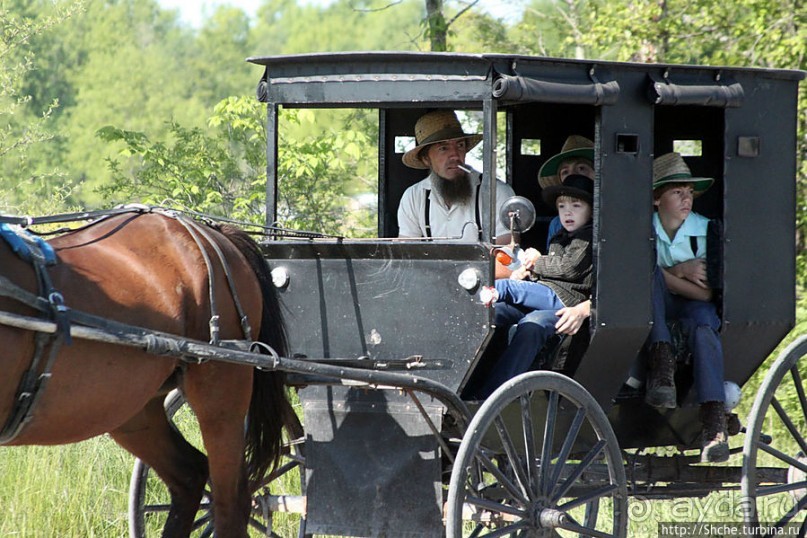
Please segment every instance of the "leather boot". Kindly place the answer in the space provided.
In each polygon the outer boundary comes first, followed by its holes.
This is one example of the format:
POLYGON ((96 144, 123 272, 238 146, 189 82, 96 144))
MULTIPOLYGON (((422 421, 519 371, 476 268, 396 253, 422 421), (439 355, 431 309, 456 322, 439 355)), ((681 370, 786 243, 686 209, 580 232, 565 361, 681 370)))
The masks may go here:
POLYGON ((659 342, 651 345, 648 363, 648 376, 645 397, 646 403, 654 407, 676 409, 676 390, 674 378, 676 363, 671 344, 666 342, 659 342))
POLYGON ((723 402, 712 401, 703 403, 700 405, 700 417, 702 425, 702 443, 701 462, 706 463, 713 463, 724 462, 729 459, 729 451, 726 416, 723 402))

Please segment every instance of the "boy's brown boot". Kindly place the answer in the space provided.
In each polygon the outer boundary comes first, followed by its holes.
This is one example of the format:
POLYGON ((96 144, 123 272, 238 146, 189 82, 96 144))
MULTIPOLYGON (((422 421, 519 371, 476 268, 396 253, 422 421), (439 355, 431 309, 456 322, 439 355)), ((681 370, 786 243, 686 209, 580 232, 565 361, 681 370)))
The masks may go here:
POLYGON ((729 459, 729 451, 726 416, 723 402, 712 401, 703 403, 700 405, 700 417, 702 424, 702 443, 701 462, 706 463, 713 463, 724 462, 729 459))
POLYGON ((659 342, 651 345, 648 363, 649 369, 645 397, 646 403, 654 407, 674 409, 676 405, 676 390, 674 378, 676 363, 671 344, 666 342, 659 342))

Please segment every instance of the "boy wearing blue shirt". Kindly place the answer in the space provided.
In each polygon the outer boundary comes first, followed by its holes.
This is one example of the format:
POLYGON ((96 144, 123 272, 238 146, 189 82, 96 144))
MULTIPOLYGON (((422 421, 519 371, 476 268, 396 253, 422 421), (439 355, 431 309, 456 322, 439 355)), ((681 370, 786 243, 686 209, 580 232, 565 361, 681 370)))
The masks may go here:
POLYGON ((649 371, 645 399, 648 404, 661 408, 673 408, 677 406, 674 379, 676 364, 668 321, 679 321, 687 337, 687 347, 692 354, 695 384, 699 403, 702 426, 702 446, 701 461, 706 462, 724 462, 729 456, 724 399, 724 379, 722 346, 719 334, 720 322, 706 274, 706 238, 709 219, 692 211, 693 200, 712 186, 713 178, 694 177, 679 153, 669 153, 656 158, 653 167, 654 216, 653 223, 656 237, 657 259, 652 296, 654 322, 650 337, 649 371))

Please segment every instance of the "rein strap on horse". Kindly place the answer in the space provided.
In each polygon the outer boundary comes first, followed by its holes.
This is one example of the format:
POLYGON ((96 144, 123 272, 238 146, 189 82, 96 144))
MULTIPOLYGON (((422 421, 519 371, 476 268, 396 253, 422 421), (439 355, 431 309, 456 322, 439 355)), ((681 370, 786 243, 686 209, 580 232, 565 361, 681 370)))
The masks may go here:
POLYGON ((204 260, 209 276, 209 299, 211 307, 210 330, 210 343, 215 345, 220 342, 220 331, 219 322, 220 318, 215 297, 214 274, 212 261, 202 242, 202 238, 208 243, 215 252, 226 279, 240 322, 246 340, 251 340, 251 329, 248 319, 239 299, 231 269, 220 247, 208 231, 195 221, 175 214, 174 218, 184 226, 196 243, 204 260))

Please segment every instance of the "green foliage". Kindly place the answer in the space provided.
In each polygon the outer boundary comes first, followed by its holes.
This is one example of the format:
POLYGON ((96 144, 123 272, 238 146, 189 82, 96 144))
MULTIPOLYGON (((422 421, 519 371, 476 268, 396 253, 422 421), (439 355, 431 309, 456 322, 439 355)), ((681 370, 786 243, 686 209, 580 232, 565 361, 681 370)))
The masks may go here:
POLYGON ((58 98, 44 100, 38 98, 25 83, 35 70, 35 55, 29 48, 31 41, 47 34, 81 9, 81 3, 60 5, 45 16, 33 18, 27 4, 20 6, 8 1, 0 10, 0 122, 0 168, 3 177, 14 179, 0 182, 0 189, 9 193, 21 182, 31 185, 36 189, 47 191, 54 181, 63 176, 54 169, 45 169, 32 164, 31 153, 36 146, 53 139, 52 117, 59 104, 58 98))
MULTIPOLYGON (((101 191, 105 199, 113 203, 136 201, 157 205, 166 205, 263 223, 266 182, 266 135, 262 105, 250 99, 232 97, 219 102, 208 122, 213 133, 208 134, 199 128, 186 128, 173 121, 169 127, 171 141, 153 141, 146 134, 107 126, 98 131, 99 138, 108 143, 122 143, 124 148, 120 156, 107 161, 113 176, 113 183, 101 191)), ((343 235, 349 232, 342 228, 346 210, 345 196, 349 185, 358 174, 362 155, 366 152, 368 137, 360 131, 347 129, 322 131, 315 137, 287 138, 280 129, 278 178, 280 198, 276 225, 343 235)), ((312 112, 285 110, 282 115, 283 121, 298 125, 315 121, 312 112)))

